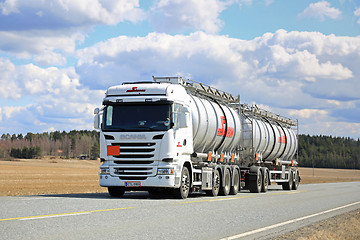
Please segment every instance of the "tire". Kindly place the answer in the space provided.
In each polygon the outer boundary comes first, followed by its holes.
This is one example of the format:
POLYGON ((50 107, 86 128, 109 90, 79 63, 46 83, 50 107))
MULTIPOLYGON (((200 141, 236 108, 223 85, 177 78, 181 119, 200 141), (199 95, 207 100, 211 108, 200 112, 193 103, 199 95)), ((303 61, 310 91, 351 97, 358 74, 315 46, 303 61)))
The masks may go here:
POLYGON ((291 169, 290 172, 289 181, 285 183, 284 182, 282 186, 283 190, 292 190, 293 184, 293 173, 291 169))
POLYGON ((269 176, 268 173, 268 169, 266 168, 262 168, 263 172, 262 170, 262 179, 261 192, 267 192, 268 188, 269 179, 268 176, 269 176))
POLYGON ((125 188, 123 187, 108 187, 108 192, 111 197, 121 197, 123 196, 125 192, 125 188))
POLYGON ((189 170, 188 168, 184 166, 182 170, 181 177, 181 183, 179 188, 177 189, 175 189, 175 196, 180 199, 185 199, 188 197, 190 190, 190 179, 191 181, 189 170))
POLYGON ((220 195, 226 196, 229 195, 231 184, 231 174, 229 168, 226 168, 224 172, 224 176, 223 181, 225 181, 221 184, 220 191, 220 195))
POLYGON ((262 178, 263 180, 262 175, 260 169, 261 168, 259 168, 256 174, 256 177, 255 178, 250 180, 249 183, 249 189, 251 193, 259 193, 261 191, 262 185, 262 178))
POLYGON ((220 177, 220 173, 218 169, 216 170, 215 170, 213 178, 212 186, 212 190, 209 190, 205 191, 207 195, 212 196, 217 196, 219 194, 220 186, 220 181, 221 183, 220 177))
POLYGON ((295 179, 293 181, 292 189, 295 190, 297 190, 300 183, 299 174, 299 173, 297 170, 295 174, 295 179))
POLYGON ((233 175, 234 180, 234 184, 231 186, 230 191, 230 195, 236 195, 238 193, 240 184, 240 178, 239 173, 237 169, 235 169, 233 175))

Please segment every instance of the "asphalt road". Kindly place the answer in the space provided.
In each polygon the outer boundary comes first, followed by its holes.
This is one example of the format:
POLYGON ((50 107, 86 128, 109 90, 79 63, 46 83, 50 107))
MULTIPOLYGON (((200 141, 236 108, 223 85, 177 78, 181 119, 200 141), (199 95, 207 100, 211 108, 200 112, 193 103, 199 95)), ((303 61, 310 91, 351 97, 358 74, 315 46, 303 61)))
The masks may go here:
POLYGON ((200 194, 192 195, 187 200, 151 198, 147 192, 134 192, 126 193, 122 199, 111 198, 106 194, 77 194, 11 197, 0 197, 0 233, 1 239, 143 239, 234 239, 238 238, 247 239, 267 239, 336 215, 360 208, 360 182, 347 183, 315 184, 301 185, 297 191, 283 191, 280 186, 270 186, 268 193, 254 194, 244 190, 235 196, 208 197, 200 194))

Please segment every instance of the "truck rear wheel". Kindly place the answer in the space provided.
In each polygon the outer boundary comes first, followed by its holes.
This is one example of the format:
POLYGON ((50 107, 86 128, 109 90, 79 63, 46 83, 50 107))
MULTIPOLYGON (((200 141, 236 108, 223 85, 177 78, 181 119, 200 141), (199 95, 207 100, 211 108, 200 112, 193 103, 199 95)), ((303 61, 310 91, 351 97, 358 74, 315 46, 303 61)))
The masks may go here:
POLYGON ((249 185, 249 189, 251 193, 259 193, 261 191, 262 187, 262 175, 260 169, 260 167, 257 171, 256 176, 257 177, 253 176, 255 178, 251 179, 250 178, 249 185))
POLYGON ((262 168, 262 183, 261 192, 267 192, 268 188, 268 169, 266 168, 262 168))
POLYGON ((123 187, 108 187, 108 192, 110 196, 115 197, 121 197, 123 196, 125 192, 125 188, 123 187))
POLYGON ((229 194, 231 185, 231 176, 229 168, 226 168, 224 172, 224 179, 223 177, 224 182, 223 182, 221 187, 220 190, 220 194, 226 196, 229 194))
POLYGON ((212 189, 213 190, 209 190, 205 191, 207 195, 212 196, 217 196, 219 194, 220 186, 220 174, 219 170, 215 170, 213 178, 212 189))
POLYGON ((238 193, 239 189, 240 181, 239 174, 238 170, 235 169, 233 175, 234 180, 234 184, 231 186, 230 191, 230 195, 236 195, 238 193))
POLYGON ((297 170, 295 173, 295 179, 294 179, 292 188, 293 190, 297 190, 300 182, 299 172, 297 170))
POLYGON ((293 173, 291 169, 289 172, 289 178, 288 182, 284 183, 283 184, 282 186, 283 190, 292 190, 293 184, 293 173))
POLYGON ((181 180, 180 187, 177 189, 175 189, 175 195, 176 197, 181 199, 185 199, 188 197, 190 190, 190 174, 188 168, 184 166, 182 170, 181 176, 181 180))

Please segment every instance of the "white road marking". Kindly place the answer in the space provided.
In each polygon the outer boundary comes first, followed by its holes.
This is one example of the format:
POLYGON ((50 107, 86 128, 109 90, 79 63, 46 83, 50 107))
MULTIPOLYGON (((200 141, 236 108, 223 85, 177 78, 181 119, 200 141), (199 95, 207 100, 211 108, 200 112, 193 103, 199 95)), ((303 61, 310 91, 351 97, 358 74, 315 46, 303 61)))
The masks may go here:
POLYGON ((335 208, 317 213, 310 215, 298 218, 280 223, 272 225, 267 227, 261 228, 247 232, 240 234, 228 237, 221 239, 222 240, 227 240, 238 239, 244 237, 261 232, 275 228, 279 227, 296 222, 321 215, 338 210, 348 207, 358 204, 360 204, 360 201, 358 201, 350 204, 335 208))

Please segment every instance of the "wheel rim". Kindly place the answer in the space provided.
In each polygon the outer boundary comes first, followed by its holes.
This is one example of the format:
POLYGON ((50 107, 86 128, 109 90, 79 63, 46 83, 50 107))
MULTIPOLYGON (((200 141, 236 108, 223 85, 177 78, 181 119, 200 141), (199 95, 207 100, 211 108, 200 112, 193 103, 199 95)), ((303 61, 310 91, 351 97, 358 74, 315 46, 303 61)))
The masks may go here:
POLYGON ((235 179, 234 186, 236 188, 238 188, 239 184, 239 175, 237 171, 235 169, 235 173, 234 178, 235 179))
POLYGON ((261 178, 263 177, 261 175, 259 171, 257 182, 258 188, 261 188, 262 180, 261 178))
POLYGON ((224 189, 226 193, 226 195, 227 195, 230 189, 230 184, 231 186, 230 182, 231 178, 230 180, 230 174, 229 170, 226 170, 225 182, 224 189))
POLYGON ((189 174, 187 170, 184 170, 182 178, 182 182, 181 187, 183 193, 187 193, 189 190, 190 185, 190 181, 189 174))
POLYGON ((214 177, 214 184, 213 189, 214 191, 218 191, 218 190, 220 186, 220 178, 219 173, 217 170, 216 173, 214 177))

